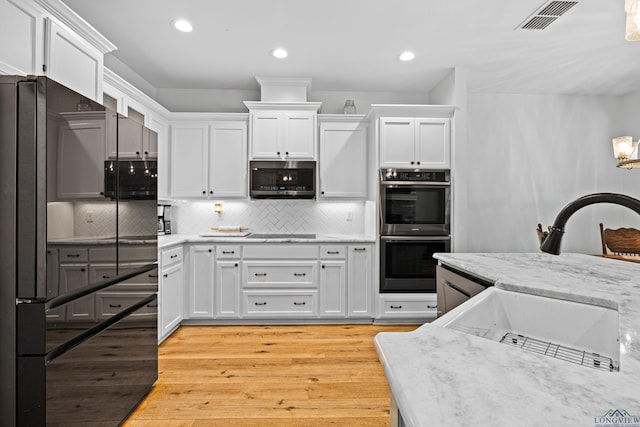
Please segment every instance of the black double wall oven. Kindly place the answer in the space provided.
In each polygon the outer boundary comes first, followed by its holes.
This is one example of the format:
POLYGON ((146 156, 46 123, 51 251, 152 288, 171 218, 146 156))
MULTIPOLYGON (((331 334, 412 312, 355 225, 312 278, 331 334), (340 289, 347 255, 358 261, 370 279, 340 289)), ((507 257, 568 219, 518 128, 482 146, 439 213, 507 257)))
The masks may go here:
POLYGON ((437 262, 432 255, 438 252, 450 252, 451 195, 449 170, 424 170, 380 169, 380 281, 380 293, 436 293, 436 268, 437 262))

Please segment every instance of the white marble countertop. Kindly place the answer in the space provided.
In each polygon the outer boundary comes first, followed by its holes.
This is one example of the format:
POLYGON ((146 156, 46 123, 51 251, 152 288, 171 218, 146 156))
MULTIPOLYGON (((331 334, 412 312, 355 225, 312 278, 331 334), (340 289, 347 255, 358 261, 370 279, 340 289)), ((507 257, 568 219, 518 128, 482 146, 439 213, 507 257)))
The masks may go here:
POLYGON ((436 254, 440 262, 495 283, 497 288, 615 308, 619 310, 620 352, 620 370, 612 372, 598 370, 522 350, 469 334, 428 324, 408 333, 381 333, 376 336, 376 346, 398 406, 408 426, 530 426, 534 425, 575 426, 593 426, 610 409, 626 410, 630 414, 640 418, 640 264, 579 254, 550 255, 541 253, 529 254, 452 254, 436 254))
POLYGON ((343 243, 375 243, 377 237, 368 235, 340 234, 317 234, 315 238, 311 239, 307 238, 254 238, 250 235, 245 237, 237 236, 211 236, 203 237, 200 235, 185 235, 173 234, 171 235, 159 236, 158 241, 159 250, 172 246, 184 243, 235 243, 239 244, 258 243, 334 243, 338 244, 343 243))

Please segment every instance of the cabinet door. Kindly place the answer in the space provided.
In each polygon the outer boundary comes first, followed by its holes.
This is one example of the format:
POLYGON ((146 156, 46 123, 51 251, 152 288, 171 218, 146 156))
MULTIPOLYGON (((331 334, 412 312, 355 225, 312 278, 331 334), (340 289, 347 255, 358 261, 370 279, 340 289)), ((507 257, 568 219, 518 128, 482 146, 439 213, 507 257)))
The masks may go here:
POLYGON ((241 270, 239 265, 240 261, 236 260, 234 261, 216 261, 215 284, 215 294, 214 301, 216 318, 239 318, 239 303, 241 284, 241 270))
POLYGON ((101 104, 103 97, 102 87, 103 79, 103 54, 98 50, 80 37, 47 18, 45 34, 46 35, 45 54, 46 75, 60 83, 101 104))
POLYGON ((143 129, 142 150, 143 157, 146 159, 158 159, 158 133, 148 128, 144 127, 143 129))
POLYGON ((91 113, 84 114, 80 113, 60 124, 59 128, 58 151, 58 169, 57 195, 59 199, 97 198, 103 199, 104 185, 104 164, 106 147, 104 113, 100 113, 102 116, 102 120, 89 119, 85 117, 97 114, 91 113))
POLYGON ((119 157, 123 159, 140 159, 144 156, 142 152, 143 146, 143 132, 144 126, 140 123, 130 118, 122 116, 118 116, 118 149, 119 157))
MULTIPOLYGON (((57 249, 47 249, 46 262, 47 267, 46 274, 48 297, 60 295, 64 293, 64 289, 60 289, 59 272, 59 258, 57 249)), ((47 321, 60 321, 65 319, 65 305, 46 311, 46 317, 47 321)))
POLYGON ((316 114, 308 112, 286 112, 284 116, 285 139, 281 149, 284 149, 284 153, 281 153, 281 157, 288 159, 315 159, 316 121, 316 114))
POLYGON ((450 167, 450 121, 446 119, 415 118, 416 142, 416 163, 421 168, 444 168, 446 169, 450 167))
POLYGON ((208 126, 204 124, 172 124, 171 153, 170 193, 174 197, 206 197, 208 192, 208 126))
POLYGON ((415 131, 413 118, 380 118, 380 164, 384 167, 413 167, 415 163, 415 131))
POLYGON ((348 292, 347 296, 348 302, 348 316, 353 317, 371 317, 373 313, 372 307, 373 303, 374 284, 372 279, 373 275, 372 253, 372 249, 370 245, 349 246, 348 259, 348 292))
POLYGON ((320 317, 344 317, 346 313, 346 261, 321 261, 320 274, 319 294, 320 302, 320 317))
POLYGON ((191 246, 190 251, 189 288, 189 318, 214 318, 214 313, 213 305, 214 301, 214 247, 207 245, 191 246))
POLYGON ((209 190, 213 197, 227 198, 232 197, 246 197, 248 185, 247 142, 247 124, 243 122, 226 121, 213 123, 210 128, 209 169, 209 190))
POLYGON ((179 325, 182 319, 182 292, 183 273, 182 264, 177 264, 169 268, 164 269, 160 277, 159 284, 159 330, 160 340, 164 339, 170 333, 179 325))
MULTIPOLYGON (((67 292, 71 292, 88 285, 89 273, 89 268, 87 263, 80 264, 60 264, 60 287, 67 292)), ((95 299, 93 293, 66 304, 67 318, 68 321, 91 321, 95 319, 95 299)))
POLYGON ((277 112, 260 111, 251 114, 251 155, 252 159, 279 159, 284 156, 281 147, 281 142, 284 136, 282 126, 282 114, 277 112))
POLYGON ((42 33, 43 25, 43 16, 26 2, 19 0, 0 0, 0 16, 2 16, 2 24, 0 28, 0 40, 4 40, 0 45, 0 74, 35 75, 42 74, 42 51, 44 38, 42 33))
POLYGON ((319 161, 320 173, 320 197, 338 197, 355 198, 366 197, 367 193, 366 178, 367 165, 366 138, 366 127, 357 123, 321 123, 320 128, 320 157, 319 161))

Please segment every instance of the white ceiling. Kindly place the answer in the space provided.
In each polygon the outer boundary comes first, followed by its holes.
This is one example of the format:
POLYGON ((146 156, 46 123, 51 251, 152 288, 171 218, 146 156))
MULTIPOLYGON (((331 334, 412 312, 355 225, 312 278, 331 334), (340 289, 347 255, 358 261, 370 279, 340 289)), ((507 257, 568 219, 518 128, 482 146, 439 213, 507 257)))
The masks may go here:
POLYGON ((528 16, 544 4, 544 0, 163 0, 63 0, 119 48, 112 54, 156 88, 225 89, 259 89, 254 76, 312 77, 312 90, 387 91, 429 91, 453 66, 467 69, 469 92, 483 92, 591 94, 622 94, 640 90, 640 42, 624 41, 624 0, 583 0, 543 31, 515 30, 528 16), (169 23, 178 16, 192 21, 193 33, 178 33, 169 23), (280 45, 290 51, 287 60, 276 60, 269 52, 280 45), (416 59, 408 64, 397 61, 397 55, 407 49, 416 52, 416 59))

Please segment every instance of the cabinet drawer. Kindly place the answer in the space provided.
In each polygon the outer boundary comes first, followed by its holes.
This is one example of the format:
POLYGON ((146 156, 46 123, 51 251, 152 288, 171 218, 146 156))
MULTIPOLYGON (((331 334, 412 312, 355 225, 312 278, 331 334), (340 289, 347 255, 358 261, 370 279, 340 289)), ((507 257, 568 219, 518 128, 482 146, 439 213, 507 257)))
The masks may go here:
POLYGON ((60 262, 75 262, 84 261, 84 262, 88 261, 88 248, 60 248, 59 253, 59 258, 60 262))
POLYGON ((411 297, 381 297, 381 313, 381 317, 393 318, 394 317, 435 317, 437 313, 436 300, 436 294, 427 296, 411 297))
MULTIPOLYGON (((141 292, 98 292, 96 295, 96 302, 99 318, 107 318, 116 314, 150 295, 149 293, 141 292)), ((155 317, 157 313, 157 300, 139 309, 129 317, 131 320, 151 317, 155 317)))
POLYGON ((301 315, 308 316, 312 316, 317 315, 317 291, 282 291, 272 290, 270 291, 243 291, 243 300, 244 314, 248 316, 280 316, 289 314, 293 314, 296 318, 301 315))
POLYGON ((320 259, 342 259, 346 258, 346 246, 338 245, 320 245, 320 259))
POLYGON ((216 259, 236 259, 240 258, 241 252, 241 245, 234 245, 232 246, 216 246, 216 259))
POLYGON ((318 259, 318 246, 314 244, 310 245, 292 244, 268 245, 270 244, 259 244, 255 245, 243 245, 243 259, 318 259))
POLYGON ((161 262, 163 267, 165 267, 178 263, 182 262, 183 258, 183 251, 182 247, 178 247, 169 249, 162 251, 161 256, 161 262))
POLYGON ((296 262, 294 261, 285 263, 279 262, 258 262, 247 261, 243 262, 245 282, 248 286, 257 285, 261 286, 266 284, 272 285, 316 286, 316 280, 317 262, 296 262))

